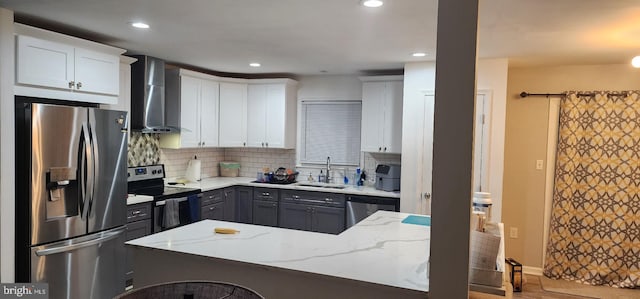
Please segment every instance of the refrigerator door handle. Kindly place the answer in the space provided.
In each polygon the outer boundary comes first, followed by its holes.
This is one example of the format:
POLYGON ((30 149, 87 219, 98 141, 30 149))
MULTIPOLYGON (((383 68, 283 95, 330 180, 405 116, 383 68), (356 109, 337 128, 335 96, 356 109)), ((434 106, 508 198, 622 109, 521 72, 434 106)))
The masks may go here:
POLYGON ((80 165, 81 193, 80 206, 80 215, 81 219, 88 219, 88 199, 90 196, 89 191, 89 187, 88 183, 91 179, 89 174, 90 170, 89 161, 89 156, 91 155, 90 144, 88 129, 86 123, 83 123, 82 126, 80 150, 81 154, 80 165))
POLYGON ((83 126, 83 131, 87 137, 88 142, 86 143, 87 157, 86 161, 87 165, 87 180, 86 184, 87 188, 86 192, 87 196, 85 199, 86 211, 86 219, 88 219, 91 208, 93 201, 95 178, 95 148, 94 139, 92 135, 92 132, 88 124, 84 123, 83 126))
POLYGON ((99 169, 98 160, 98 149, 96 136, 95 132, 89 123, 88 127, 90 139, 91 158, 89 164, 91 166, 90 177, 89 182, 91 183, 91 187, 89 190, 91 191, 91 195, 89 199, 88 211, 87 218, 91 212, 95 193, 95 189, 94 185, 98 179, 99 169))
POLYGON ((121 234, 125 232, 125 228, 121 228, 121 229, 104 233, 101 237, 83 242, 72 244, 37 250, 35 253, 38 256, 44 256, 61 253, 67 252, 75 250, 82 248, 91 246, 108 241, 117 237, 121 234))

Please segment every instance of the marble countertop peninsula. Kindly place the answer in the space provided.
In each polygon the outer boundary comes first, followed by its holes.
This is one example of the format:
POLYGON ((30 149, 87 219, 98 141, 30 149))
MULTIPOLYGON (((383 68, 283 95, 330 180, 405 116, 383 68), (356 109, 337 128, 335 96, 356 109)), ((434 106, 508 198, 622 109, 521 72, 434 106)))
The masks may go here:
POLYGON ((210 220, 206 220, 162 232, 127 242, 129 246, 165 251, 229 261, 310 273, 423 292, 427 292, 429 287, 427 275, 430 238, 430 228, 426 226, 401 223, 409 214, 396 212, 379 211, 338 235, 334 235, 246 224, 210 220), (232 228, 240 231, 235 234, 217 234, 213 232, 216 227, 232 228))

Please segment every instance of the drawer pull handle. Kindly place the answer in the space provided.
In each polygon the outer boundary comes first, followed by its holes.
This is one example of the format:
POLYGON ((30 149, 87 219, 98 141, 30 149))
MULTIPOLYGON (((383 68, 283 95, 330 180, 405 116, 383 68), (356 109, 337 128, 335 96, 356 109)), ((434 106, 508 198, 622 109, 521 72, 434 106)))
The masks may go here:
POLYGON ((262 196, 270 196, 270 193, 266 192, 264 192, 263 191, 262 196))
POLYGON ((292 198, 295 199, 299 199, 300 197, 301 196, 293 195, 292 198))
POLYGON ((327 202, 331 202, 334 200, 330 198, 325 198, 325 201, 327 202))
POLYGON ((75 82, 73 81, 71 81, 68 83, 69 87, 69 88, 73 88, 75 84, 75 82))
POLYGON ((210 207, 209 210, 211 211, 215 210, 215 207, 210 207))
POLYGON ((133 211, 132 213, 133 215, 137 215, 141 213, 141 211, 133 211))

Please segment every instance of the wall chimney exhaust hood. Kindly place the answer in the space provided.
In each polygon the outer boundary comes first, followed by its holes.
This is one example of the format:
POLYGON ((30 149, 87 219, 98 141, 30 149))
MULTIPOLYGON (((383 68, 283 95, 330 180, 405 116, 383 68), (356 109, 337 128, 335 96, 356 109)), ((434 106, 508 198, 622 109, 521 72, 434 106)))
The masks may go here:
POLYGON ((134 131, 139 131, 143 133, 176 133, 180 131, 180 128, 166 123, 165 96, 165 62, 160 59, 148 56, 140 55, 134 55, 138 60, 131 65, 131 129, 134 131))

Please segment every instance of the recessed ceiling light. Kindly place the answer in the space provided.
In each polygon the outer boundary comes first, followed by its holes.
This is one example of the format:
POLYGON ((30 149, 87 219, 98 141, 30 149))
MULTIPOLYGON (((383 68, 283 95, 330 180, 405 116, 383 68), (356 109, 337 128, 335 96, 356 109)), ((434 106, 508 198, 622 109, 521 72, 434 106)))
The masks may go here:
POLYGON ((134 28, 147 29, 150 27, 148 24, 140 22, 135 22, 131 23, 131 26, 136 27, 134 28))
POLYGON ((366 7, 369 7, 374 8, 379 7, 383 5, 383 1, 381 0, 362 0, 360 4, 366 7))
POLYGON ((423 52, 415 52, 417 53, 413 53, 412 56, 417 57, 425 57, 427 54, 423 52))
POLYGON ((640 56, 635 56, 631 61, 632 66, 635 68, 640 68, 640 56))
POLYGON ((249 66, 254 67, 260 67, 261 65, 260 63, 254 62, 252 63, 250 63, 249 66))

